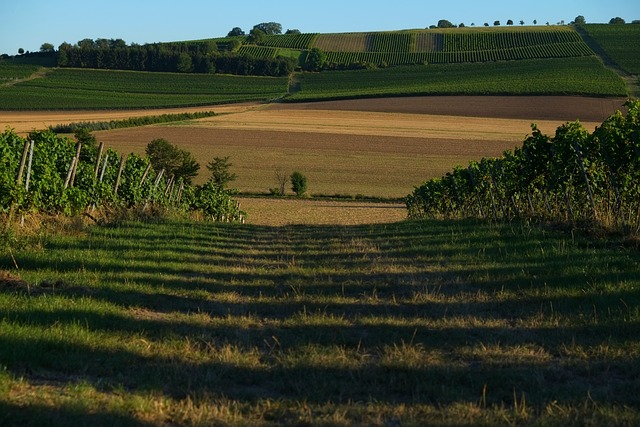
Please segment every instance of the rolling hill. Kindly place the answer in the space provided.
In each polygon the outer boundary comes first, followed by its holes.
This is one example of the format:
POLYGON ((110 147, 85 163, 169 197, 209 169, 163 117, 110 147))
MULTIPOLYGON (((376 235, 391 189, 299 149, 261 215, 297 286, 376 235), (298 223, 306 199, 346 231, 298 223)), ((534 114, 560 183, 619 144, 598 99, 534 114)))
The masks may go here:
MULTIPOLYGON (((155 108, 202 105, 247 101, 339 99, 355 97, 431 95, 495 95, 499 94, 609 96, 623 97, 636 93, 640 37, 640 25, 597 25, 592 24, 583 26, 497 27, 413 30, 384 32, 325 34, 292 34, 267 36, 255 44, 245 37, 223 38, 155 45, 146 48, 164 52, 168 62, 173 49, 183 57, 193 52, 193 61, 209 61, 208 71, 213 71, 218 64, 234 60, 241 64, 239 74, 252 74, 258 65, 262 73, 269 64, 260 59, 286 57, 297 63, 300 69, 284 77, 233 76, 207 73, 141 72, 147 66, 139 46, 110 51, 96 45, 91 55, 99 58, 118 57, 120 62, 135 70, 94 70, 51 67, 51 54, 42 55, 42 69, 37 66, 39 54, 0 59, 0 108, 7 110, 34 109, 73 109, 155 108), (309 52, 320 53, 324 59, 323 68, 334 72, 306 73, 309 52), (616 67, 617 73, 604 64, 616 67), (137 63, 133 59, 134 53, 139 57, 137 63), (626 74, 624 81, 618 73, 626 74)), ((100 63, 107 69, 114 64, 104 60, 100 63)))

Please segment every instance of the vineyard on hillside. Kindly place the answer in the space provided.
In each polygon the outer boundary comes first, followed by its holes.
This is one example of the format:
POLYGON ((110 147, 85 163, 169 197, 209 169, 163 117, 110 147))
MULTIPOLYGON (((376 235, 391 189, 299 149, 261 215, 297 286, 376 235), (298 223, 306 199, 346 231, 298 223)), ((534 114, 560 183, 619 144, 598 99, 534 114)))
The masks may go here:
POLYGON ((0 88, 0 109, 9 110, 123 108, 151 108, 173 106, 208 105, 223 103, 249 101, 264 101, 282 96, 287 91, 287 78, 194 74, 100 70, 68 69, 62 68, 50 70, 43 76, 35 79, 0 88))
POLYGON ((169 208, 185 211, 198 211, 208 218, 220 221, 239 221, 243 215, 227 190, 216 186, 210 181, 202 186, 193 186, 182 180, 166 174, 164 169, 155 171, 148 159, 133 154, 125 156, 110 149, 77 143, 57 135, 51 131, 33 132, 26 138, 22 138, 9 129, 0 136, 0 213, 8 213, 9 223, 15 213, 36 213, 76 215, 96 209, 130 209, 149 210, 169 208))
POLYGON ((255 56, 273 57, 275 51, 262 48, 269 47, 300 49, 318 48, 327 53, 327 61, 331 64, 349 65, 354 63, 378 65, 398 65, 432 63, 440 64, 451 63, 481 62, 530 59, 593 56, 594 52, 590 49, 576 31, 569 27, 504 29, 489 31, 485 29, 427 30, 419 30, 387 32, 315 34, 279 35, 267 37, 260 45, 246 45, 241 48, 241 52, 248 52, 255 56))
POLYGON ((587 33, 598 45, 602 47, 609 57, 628 73, 635 74, 640 74, 640 25, 635 24, 625 25, 589 24, 578 27, 587 33))
POLYGON ((471 162, 467 167, 458 167, 443 177, 425 182, 407 197, 407 207, 411 218, 452 217, 475 217, 495 219, 536 218, 544 220, 589 223, 595 222, 636 234, 640 232, 640 156, 640 100, 627 103, 628 111, 626 116, 618 112, 607 119, 591 134, 577 122, 565 124, 557 129, 554 137, 543 135, 535 126, 521 148, 506 152, 499 158, 471 162))
POLYGON ((284 100, 288 101, 302 101, 382 96, 419 95, 498 95, 507 94, 530 95, 551 95, 574 94, 609 96, 626 96, 626 88, 623 81, 613 72, 605 68, 601 62, 593 57, 529 60, 509 62, 467 63, 455 64, 434 64, 427 67, 422 66, 418 67, 407 66, 367 70, 341 71, 318 73, 306 73, 299 76, 299 91, 284 100))

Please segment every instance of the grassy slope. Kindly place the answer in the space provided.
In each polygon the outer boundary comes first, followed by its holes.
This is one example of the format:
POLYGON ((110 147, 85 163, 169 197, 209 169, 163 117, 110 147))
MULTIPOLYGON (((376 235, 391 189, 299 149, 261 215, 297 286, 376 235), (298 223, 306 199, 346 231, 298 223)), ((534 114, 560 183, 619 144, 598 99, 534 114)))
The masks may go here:
MULTIPOLYGON (((640 343, 637 332, 640 321, 640 253, 557 233, 513 225, 434 221, 373 226, 341 227, 300 226, 283 228, 187 223, 133 224, 96 228, 90 234, 46 239, 41 250, 12 249, 22 279, 5 276, 0 285, 0 425, 51 422, 64 425, 83 423, 109 425, 118 422, 134 425, 215 423, 264 424, 275 423, 409 425, 431 420, 436 424, 546 422, 568 425, 640 423, 640 343)), ((14 262, 3 249, 2 268, 13 268, 14 262)))
POLYGON ((606 53, 617 65, 630 74, 640 74, 640 25, 635 24, 625 25, 595 24, 589 24, 580 26, 606 53))

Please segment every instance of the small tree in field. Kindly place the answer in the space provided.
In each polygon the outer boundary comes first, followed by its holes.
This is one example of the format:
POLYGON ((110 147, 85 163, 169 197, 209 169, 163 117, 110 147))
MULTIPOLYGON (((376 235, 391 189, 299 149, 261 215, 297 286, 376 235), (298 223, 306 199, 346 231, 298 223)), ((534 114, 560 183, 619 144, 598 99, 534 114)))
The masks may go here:
POLYGON ((227 156, 222 158, 216 157, 210 162, 206 166, 208 170, 212 172, 211 180, 217 187, 221 189, 225 189, 229 183, 233 181, 237 178, 236 174, 230 172, 230 168, 232 165, 229 161, 229 156, 227 156))
POLYGON ((191 153, 185 150, 180 149, 166 140, 161 138, 151 141, 146 148, 146 153, 149 158, 153 168, 157 171, 164 169, 168 177, 172 175, 177 179, 182 178, 186 184, 190 184, 192 180, 197 174, 200 167, 191 153))
POLYGON ((274 193, 284 197, 285 194, 285 189, 286 183, 289 179, 284 171, 280 169, 276 169, 275 174, 278 185, 277 189, 274 193))
POLYGON ((291 174, 290 179, 292 187, 291 186, 292 190, 298 197, 302 197, 306 193, 307 187, 307 178, 301 173, 296 171, 291 174))

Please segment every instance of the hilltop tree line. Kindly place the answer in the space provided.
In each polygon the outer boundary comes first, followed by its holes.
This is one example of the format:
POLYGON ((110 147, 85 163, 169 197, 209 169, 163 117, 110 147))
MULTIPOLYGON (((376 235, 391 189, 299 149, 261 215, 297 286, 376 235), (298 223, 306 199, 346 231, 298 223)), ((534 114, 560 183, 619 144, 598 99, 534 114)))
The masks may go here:
MULTIPOLYGON (((453 24, 450 20, 442 19, 438 21, 437 25, 431 25, 429 28, 433 29, 438 28, 463 28, 466 26, 463 22, 458 25, 453 24)), ((586 24, 586 20, 584 16, 579 15, 569 24, 586 24)), ((623 18, 615 17, 610 20, 608 24, 625 24, 626 22, 623 18)), ((514 21, 510 19, 506 21, 506 25, 510 26, 514 25, 514 21)), ((500 26, 502 25, 500 20, 495 20, 493 23, 494 26, 500 26)), ((566 21, 562 20, 557 23, 559 25, 564 25, 566 21)), ((483 25, 487 28, 491 25, 486 21, 483 25)), ((519 24, 521 25, 525 25, 525 21, 520 19, 519 24)), ((640 20, 635 20, 631 23, 636 24, 640 24, 640 20)), ((538 21, 534 19, 533 21, 533 25, 537 25, 538 21)), ((472 27, 476 25, 475 23, 470 24, 472 27)), ((550 25, 550 23, 546 21, 546 25, 550 25)))
MULTIPOLYGON (((190 73, 215 73, 280 77, 289 75, 297 64, 294 59, 282 57, 270 58, 256 58, 249 55, 240 54, 231 50, 219 50, 215 41, 159 43, 140 45, 135 44, 127 45, 122 39, 102 40, 83 39, 74 45, 67 43, 60 44, 57 54, 57 65, 61 67, 87 68, 190 73)), ((51 44, 44 44, 40 51, 51 52, 51 44)))

